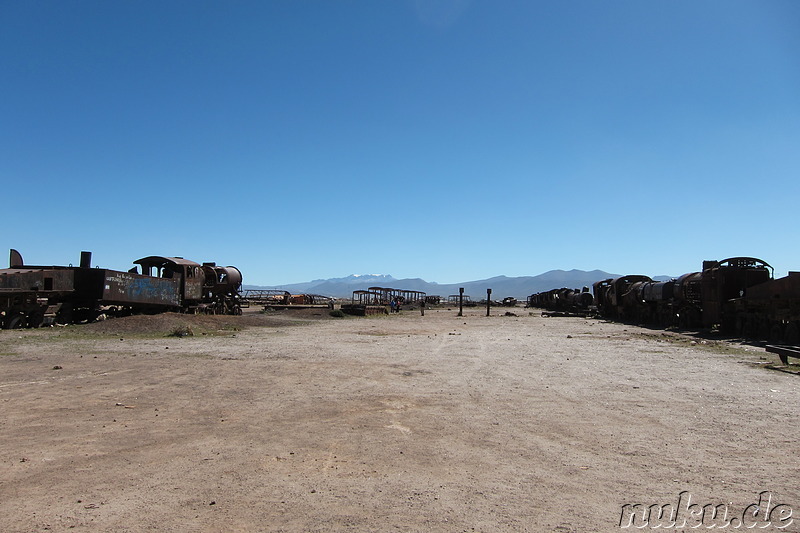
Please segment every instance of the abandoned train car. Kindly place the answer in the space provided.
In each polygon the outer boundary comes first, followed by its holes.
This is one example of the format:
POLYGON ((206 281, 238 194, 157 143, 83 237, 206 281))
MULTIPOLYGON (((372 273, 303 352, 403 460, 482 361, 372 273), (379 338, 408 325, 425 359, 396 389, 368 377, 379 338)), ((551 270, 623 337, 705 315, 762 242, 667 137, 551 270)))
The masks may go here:
POLYGON ((171 311, 188 313, 241 314, 240 295, 242 279, 241 272, 233 266, 221 267, 213 263, 197 263, 178 257, 149 256, 135 261, 133 268, 126 272, 91 267, 91 252, 82 252, 79 266, 47 266, 25 265, 20 253, 11 249, 8 269, 0 269, 0 322, 3 328, 35 327, 59 323, 66 324, 92 321, 103 315, 110 316, 171 311))
MULTIPOLYGON (((800 272, 791 272, 785 277, 774 280, 774 270, 766 261, 751 257, 732 257, 719 261, 704 261, 701 271, 687 273, 668 281, 655 281, 646 276, 631 275, 597 281, 593 285, 593 301, 592 308, 597 315, 604 318, 642 324, 693 329, 704 328, 717 328, 725 334, 748 338, 795 344, 800 343, 800 272)), ((566 296, 578 293, 564 289, 557 289, 532 295, 528 298, 529 306, 573 310, 580 309, 566 296)))

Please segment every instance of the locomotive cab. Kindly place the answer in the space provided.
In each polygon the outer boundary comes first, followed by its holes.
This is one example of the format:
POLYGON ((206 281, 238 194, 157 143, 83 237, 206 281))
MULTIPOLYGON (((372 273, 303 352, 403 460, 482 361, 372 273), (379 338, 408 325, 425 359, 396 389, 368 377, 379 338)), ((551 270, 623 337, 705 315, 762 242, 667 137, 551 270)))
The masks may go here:
MULTIPOLYGON (((702 303, 703 325, 709 327, 724 322, 725 306, 727 301, 745 296, 748 288, 773 279, 773 269, 769 264, 762 260, 750 257, 736 257, 717 261, 704 261, 702 276, 702 303)), ((730 328, 731 324, 722 324, 726 329, 730 328)))
POLYGON ((612 317, 624 319, 632 318, 633 310, 631 307, 631 300, 628 294, 635 283, 646 282, 653 281, 650 277, 642 275, 628 275, 611 280, 607 294, 607 303, 610 309, 612 317))
POLYGON ((134 261, 135 265, 140 265, 143 275, 167 279, 176 279, 180 281, 180 287, 181 301, 186 305, 190 305, 194 302, 199 302, 201 298, 204 278, 200 264, 178 257, 150 256, 134 261))

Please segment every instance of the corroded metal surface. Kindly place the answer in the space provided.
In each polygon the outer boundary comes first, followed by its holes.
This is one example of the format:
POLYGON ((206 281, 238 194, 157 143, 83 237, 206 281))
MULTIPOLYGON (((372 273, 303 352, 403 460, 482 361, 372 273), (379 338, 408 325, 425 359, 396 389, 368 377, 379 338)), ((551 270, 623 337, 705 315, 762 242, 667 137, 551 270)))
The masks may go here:
POLYGON ((111 316, 142 312, 174 311, 237 314, 241 313, 239 294, 242 278, 241 272, 234 267, 218 267, 213 263, 200 264, 178 257, 149 256, 134 262, 137 266, 126 272, 91 267, 91 253, 82 251, 79 266, 45 266, 25 265, 20 253, 11 249, 9 269, 0 269, 0 321, 4 327, 33 327, 54 322, 68 323, 94 320, 101 315, 111 316))

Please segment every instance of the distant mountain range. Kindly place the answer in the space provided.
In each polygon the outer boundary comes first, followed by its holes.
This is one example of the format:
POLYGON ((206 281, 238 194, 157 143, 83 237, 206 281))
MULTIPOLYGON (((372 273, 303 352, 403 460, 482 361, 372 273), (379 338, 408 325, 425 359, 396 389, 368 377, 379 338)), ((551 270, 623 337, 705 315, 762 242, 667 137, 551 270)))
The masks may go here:
MULTIPOLYGON (((594 282, 619 276, 599 270, 587 271, 573 269, 568 271, 554 270, 535 276, 513 277, 500 276, 487 279, 451 284, 439 284, 418 278, 404 279, 396 279, 389 275, 351 275, 343 278, 321 279, 300 283, 277 286, 263 286, 245 285, 244 289, 280 289, 296 294, 302 293, 323 295, 344 298, 350 298, 354 290, 365 290, 371 287, 386 287, 424 292, 429 295, 437 295, 445 297, 458 293, 460 287, 464 287, 465 295, 469 295, 472 299, 479 300, 485 297, 487 289, 492 288, 492 299, 498 300, 508 296, 523 299, 532 294, 562 287, 573 288, 591 287, 594 282)), ((669 276, 659 276, 653 279, 666 280, 669 276)))

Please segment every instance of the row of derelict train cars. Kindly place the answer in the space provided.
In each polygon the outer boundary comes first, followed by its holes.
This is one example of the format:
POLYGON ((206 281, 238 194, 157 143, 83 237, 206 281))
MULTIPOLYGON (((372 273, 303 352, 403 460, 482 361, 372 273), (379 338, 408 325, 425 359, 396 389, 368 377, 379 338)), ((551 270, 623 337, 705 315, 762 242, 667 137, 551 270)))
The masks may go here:
POLYGON ((149 256, 133 262, 135 266, 127 272, 91 267, 91 252, 82 252, 79 266, 45 266, 25 265, 21 253, 11 249, 8 269, 0 269, 0 325, 5 329, 88 322, 104 317, 113 317, 134 314, 151 314, 170 311, 188 313, 227 314, 241 314, 241 272, 233 266, 219 266, 212 262, 198 263, 178 257, 149 256))
MULTIPOLYGON (((704 261, 702 270, 664 281, 657 281, 643 275, 628 275, 596 282, 591 289, 555 289, 528 296, 527 305, 555 312, 589 314, 608 319, 648 325, 689 329, 716 328, 726 335, 794 344, 800 343, 800 272, 791 272, 785 277, 774 279, 774 268, 762 260, 750 257, 736 257, 718 261, 704 261)), ((6 329, 93 321, 102 316, 111 317, 142 313, 176 312, 238 315, 246 304, 241 295, 242 274, 236 267, 194 262, 180 257, 150 256, 134 261, 134 267, 127 272, 91 267, 91 252, 82 252, 79 266, 26 266, 19 252, 11 249, 8 269, 0 269, 0 326, 6 329)))
POLYGON ((715 329, 727 336, 797 345, 800 341, 800 272, 791 272, 786 276, 775 280, 773 268, 763 260, 750 257, 735 257, 717 261, 703 261, 702 271, 684 274, 680 277, 659 282, 643 275, 629 275, 595 282, 591 289, 555 289, 528 296, 527 306, 541 308, 554 312, 593 315, 612 320, 661 327, 672 327, 684 329, 715 329))

